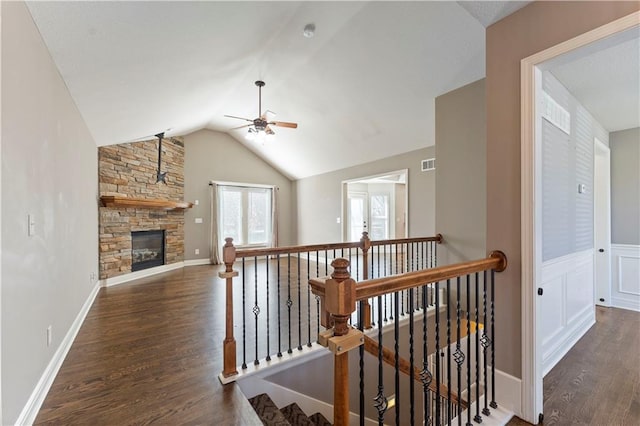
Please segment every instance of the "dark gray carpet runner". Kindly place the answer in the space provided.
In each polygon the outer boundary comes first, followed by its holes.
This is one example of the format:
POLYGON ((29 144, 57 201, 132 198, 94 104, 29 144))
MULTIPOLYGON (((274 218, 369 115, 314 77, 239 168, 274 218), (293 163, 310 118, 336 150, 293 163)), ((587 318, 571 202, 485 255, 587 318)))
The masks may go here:
POLYGON ((304 412, 295 402, 281 409, 280 410, 267 394, 261 394, 249 399, 249 401, 265 426, 331 426, 331 424, 321 413, 316 413, 309 417, 304 412))

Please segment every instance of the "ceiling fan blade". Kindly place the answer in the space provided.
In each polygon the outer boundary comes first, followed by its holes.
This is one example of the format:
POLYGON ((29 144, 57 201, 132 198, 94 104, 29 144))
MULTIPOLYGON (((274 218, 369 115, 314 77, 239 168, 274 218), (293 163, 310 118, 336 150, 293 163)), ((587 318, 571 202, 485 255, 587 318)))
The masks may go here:
POLYGON ((269 125, 273 125, 281 127, 293 128, 297 128, 298 126, 298 124, 297 123, 287 122, 277 121, 273 121, 268 123, 269 125))
POLYGON ((265 131, 266 134, 269 135, 275 135, 275 132, 268 126, 266 126, 265 131))
POLYGON ((244 125, 236 127, 230 129, 228 130, 233 130, 240 129, 252 126, 252 124, 247 124, 245 125, 244 125))
POLYGON ((232 118, 237 119, 248 121, 253 123, 254 120, 251 120, 246 118, 234 116, 228 115, 224 115, 224 117, 232 118))

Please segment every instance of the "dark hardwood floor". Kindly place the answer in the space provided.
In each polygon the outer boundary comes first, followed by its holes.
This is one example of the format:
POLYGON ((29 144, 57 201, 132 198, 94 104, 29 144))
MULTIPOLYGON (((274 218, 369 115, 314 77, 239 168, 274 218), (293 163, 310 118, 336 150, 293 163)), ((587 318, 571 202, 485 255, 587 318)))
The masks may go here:
MULTIPOLYGON (((640 313, 621 309, 596 307, 597 322, 547 375, 544 379, 544 425, 568 425, 575 424, 605 426, 640 426, 640 313)), ((528 424, 519 419, 514 419, 508 424, 514 426, 528 424)))
POLYGON ((262 425, 236 385, 222 386, 217 377, 222 368, 222 342, 224 338, 224 300, 221 281, 216 278, 216 266, 196 266, 101 290, 61 368, 37 417, 35 424, 78 425, 118 425, 155 423, 162 424, 262 425))

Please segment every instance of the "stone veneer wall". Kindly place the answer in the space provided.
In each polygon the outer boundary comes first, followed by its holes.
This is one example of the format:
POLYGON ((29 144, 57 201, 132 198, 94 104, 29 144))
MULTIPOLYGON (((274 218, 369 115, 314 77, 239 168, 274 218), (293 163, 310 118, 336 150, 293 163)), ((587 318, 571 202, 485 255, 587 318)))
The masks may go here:
MULTIPOLYGON (((158 139, 147 141, 99 147, 98 151, 99 159, 99 185, 100 195, 115 195, 139 198, 156 199, 164 199, 174 201, 184 201, 184 143, 181 137, 163 139, 162 171, 167 173, 166 184, 156 182, 158 147, 158 139)), ((165 230, 165 263, 169 264, 184 261, 184 210, 170 210, 139 208, 117 208, 99 207, 99 256, 100 278, 105 279, 131 272, 132 255, 131 250, 131 231, 165 230)))

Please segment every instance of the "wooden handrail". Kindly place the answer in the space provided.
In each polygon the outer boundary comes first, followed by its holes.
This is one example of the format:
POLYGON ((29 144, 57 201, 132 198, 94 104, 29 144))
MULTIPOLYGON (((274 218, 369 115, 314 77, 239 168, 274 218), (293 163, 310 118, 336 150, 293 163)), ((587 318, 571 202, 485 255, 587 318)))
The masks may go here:
MULTIPOLYGON (((431 283, 439 282, 445 280, 477 272, 494 269, 498 272, 502 272, 507 267, 507 259, 505 254, 500 251, 493 251, 488 258, 460 263, 386 277, 360 281, 357 286, 356 291, 356 301, 366 300, 370 298, 409 289, 431 283)), ((311 279, 309 282, 314 293, 319 296, 324 296, 324 279, 311 279)))
MULTIPOLYGON (((377 358, 379 349, 379 343, 370 337, 365 335, 364 338, 364 350, 377 358)), ((382 358, 385 363, 391 366, 395 366, 395 353, 391 350, 384 346, 382 348, 382 358)), ((410 375, 411 366, 409 361, 399 356, 399 371, 406 375, 410 375)), ((464 408, 468 407, 467 402, 459 399, 457 395, 452 391, 450 401, 464 408)), ((422 382, 419 369, 415 367, 414 368, 412 377, 417 381, 422 382)), ((448 389, 444 384, 440 384, 440 395, 448 395, 448 389)), ((429 385, 429 389, 434 392, 437 392, 436 382, 432 381, 429 385)))
MULTIPOLYGON (((291 246, 283 247, 237 249, 237 258, 262 256, 295 253, 345 249, 352 248, 362 248, 363 240, 352 242, 330 243, 310 245, 291 246)), ((439 234, 431 237, 422 237, 373 241, 369 240, 371 246, 399 244, 403 243, 424 242, 434 241, 440 243, 443 237, 439 234)))
POLYGON ((443 242, 443 238, 441 234, 435 234, 437 235, 432 237, 416 238, 407 238, 399 239, 381 240, 371 241, 371 246, 387 245, 420 242, 435 242, 439 244, 443 242))

